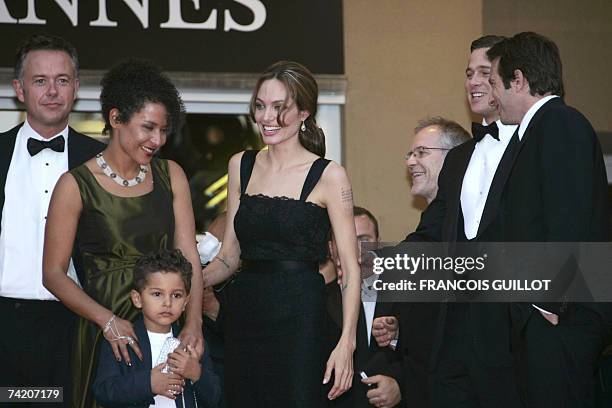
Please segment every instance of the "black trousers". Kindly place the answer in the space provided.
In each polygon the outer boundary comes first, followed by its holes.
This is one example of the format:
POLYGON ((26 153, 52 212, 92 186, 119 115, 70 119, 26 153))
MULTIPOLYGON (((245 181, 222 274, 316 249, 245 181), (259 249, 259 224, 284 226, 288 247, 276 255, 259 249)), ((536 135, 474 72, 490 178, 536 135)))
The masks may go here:
MULTIPOLYGON (((0 353, 2 364, 0 371, 0 386, 35 387, 64 387, 64 397, 69 396, 70 380, 70 351, 74 337, 74 332, 76 316, 58 301, 46 301, 8 298, 0 297, 0 317, 3 329, 0 338, 0 353)), ((19 407, 40 407, 43 403, 19 403, 19 407)), ((69 405, 45 403, 44 407, 60 407, 69 405)), ((0 403, 0 407, 16 406, 14 403, 0 403)))
POLYGON ((468 305, 459 303, 449 303, 445 324, 443 337, 436 364, 431 374, 431 399, 433 408, 515 408, 523 406, 514 380, 513 366, 491 366, 484 363, 474 349, 474 341, 470 329, 468 305))
POLYGON ((547 321, 538 310, 534 309, 522 332, 518 369, 518 378, 526 392, 527 406, 541 408, 588 408, 596 406, 594 392, 598 359, 604 345, 604 326, 597 314, 579 305, 574 305, 569 308, 568 313, 561 318, 558 325, 554 326, 547 321))

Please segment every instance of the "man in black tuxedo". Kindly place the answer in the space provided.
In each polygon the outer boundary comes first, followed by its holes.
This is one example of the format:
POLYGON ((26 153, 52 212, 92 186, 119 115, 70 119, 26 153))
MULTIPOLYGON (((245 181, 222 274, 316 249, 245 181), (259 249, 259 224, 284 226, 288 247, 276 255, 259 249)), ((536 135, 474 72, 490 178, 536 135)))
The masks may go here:
MULTIPOLYGON (((436 197, 424 212, 416 231, 406 237, 406 242, 440 242, 495 241, 499 239, 491 229, 498 212, 504 177, 511 162, 513 146, 509 145, 516 127, 503 125, 491 100, 491 88, 488 82, 492 66, 485 52, 504 38, 496 36, 485 36, 474 41, 471 46, 465 81, 468 102, 473 113, 483 118, 482 123, 475 123, 472 127, 473 138, 448 152, 438 179, 438 191, 436 197)), ((430 403, 432 407, 516 407, 521 405, 518 391, 513 378, 513 362, 510 343, 511 334, 508 308, 506 304, 460 303, 447 302, 441 305, 433 343, 429 349, 414 344, 420 329, 414 326, 409 309, 410 304, 401 304, 399 314, 399 347, 408 360, 429 357, 430 403), (423 350, 429 354, 423 357, 423 350)), ((375 335, 380 344, 384 345, 397 335, 397 321, 385 318, 375 321, 375 335)))
MULTIPOLYGON (((19 101, 25 105, 27 116, 25 122, 0 135, 0 315, 6 331, 0 338, 0 352, 4 364, 0 372, 0 386, 64 386, 64 392, 69 384, 69 363, 75 316, 42 286, 42 255, 47 208, 55 184, 62 173, 86 161, 104 148, 104 144, 76 132, 68 126, 68 118, 79 88, 77 53, 73 46, 57 36, 35 35, 23 42, 17 51, 13 86, 19 101)), ((70 275, 77 279, 71 263, 70 275)))
MULTIPOLYGON (((371 333, 373 319, 379 316, 385 316, 392 313, 392 304, 378 301, 377 292, 373 287, 373 283, 379 276, 372 273, 372 267, 362 267, 361 304, 356 333, 356 346, 354 354, 354 372, 352 388, 346 393, 336 400, 330 401, 326 398, 322 405, 326 407, 366 408, 374 406, 384 408, 405 407, 402 397, 403 390, 399 387, 402 383, 402 363, 399 355, 388 348, 379 347, 371 333), (363 379, 359 372, 363 371, 368 378, 363 379)), ((364 208, 355 206, 353 210, 357 240, 361 243, 376 243, 380 242, 378 222, 371 212, 364 208)), ((342 325, 342 313, 341 292, 338 285, 334 282, 328 292, 328 309, 331 319, 335 324, 329 327, 331 332, 330 340, 334 347, 339 337, 342 325)), ((332 265, 338 265, 337 251, 333 237, 330 242, 330 252, 332 260, 332 265)), ((323 272, 329 281, 331 272, 323 272)), ((333 271, 334 278, 338 270, 333 271)))
MULTIPOLYGON (((536 33, 524 32, 496 44, 486 53, 492 62, 490 81, 503 123, 519 125, 516 135, 518 142, 512 168, 505 182, 495 229, 504 241, 527 242, 581 242, 609 240, 609 221, 606 171, 600 146, 592 126, 581 113, 565 104, 561 61, 558 49, 554 42, 536 33)), ((518 337, 517 350, 519 377, 523 385, 528 407, 593 407, 593 383, 597 358, 602 349, 607 320, 610 316, 609 303, 560 303, 513 304, 511 309, 514 328, 518 337)))

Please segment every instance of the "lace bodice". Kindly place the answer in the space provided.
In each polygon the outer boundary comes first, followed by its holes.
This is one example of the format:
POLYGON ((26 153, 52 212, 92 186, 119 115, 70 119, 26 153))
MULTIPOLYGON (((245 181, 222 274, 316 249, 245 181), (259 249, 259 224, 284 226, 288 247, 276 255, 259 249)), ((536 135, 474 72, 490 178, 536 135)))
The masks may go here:
POLYGON ((234 220, 234 226, 241 248, 241 258, 247 260, 284 260, 321 261, 327 257, 327 242, 330 229, 330 222, 326 209, 306 200, 330 160, 319 158, 312 165, 305 182, 299 199, 284 197, 271 197, 260 194, 250 195, 245 193, 255 161, 256 151, 245 151, 241 163, 241 193, 240 204, 234 220))

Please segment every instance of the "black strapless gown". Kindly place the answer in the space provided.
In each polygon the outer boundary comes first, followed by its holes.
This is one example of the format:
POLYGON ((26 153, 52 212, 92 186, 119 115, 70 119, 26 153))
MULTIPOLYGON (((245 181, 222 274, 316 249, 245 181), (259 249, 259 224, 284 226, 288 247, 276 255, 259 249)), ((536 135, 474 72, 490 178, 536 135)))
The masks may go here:
POLYGON ((329 161, 322 159, 315 160, 309 172, 299 200, 282 197, 252 196, 245 193, 255 161, 257 151, 246 151, 241 161, 241 201, 233 224, 240 244, 243 267, 229 290, 226 318, 226 372, 225 385, 227 406, 231 408, 256 407, 315 407, 319 405, 326 358, 324 354, 326 320, 324 279, 318 272, 318 262, 326 257, 326 248, 330 225, 326 209, 306 201, 329 161))

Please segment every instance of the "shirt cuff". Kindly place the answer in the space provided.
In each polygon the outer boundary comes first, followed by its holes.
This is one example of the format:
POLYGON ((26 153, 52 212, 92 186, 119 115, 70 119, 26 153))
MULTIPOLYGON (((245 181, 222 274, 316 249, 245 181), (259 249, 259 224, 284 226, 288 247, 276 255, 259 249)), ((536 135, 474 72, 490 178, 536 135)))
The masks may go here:
POLYGON ((206 232, 203 238, 197 245, 197 247, 200 258, 202 264, 206 264, 210 262, 219 252, 221 247, 221 243, 215 236, 208 232, 206 232))

